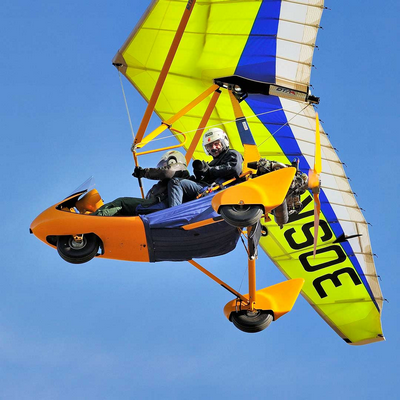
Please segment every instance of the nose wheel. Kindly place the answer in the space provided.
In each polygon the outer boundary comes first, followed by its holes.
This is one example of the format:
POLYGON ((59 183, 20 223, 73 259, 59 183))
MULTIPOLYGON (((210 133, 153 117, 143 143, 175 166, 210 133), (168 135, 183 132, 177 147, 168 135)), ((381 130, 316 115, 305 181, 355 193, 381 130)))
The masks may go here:
POLYGON ((60 256, 67 262, 75 264, 79 264, 87 262, 91 260, 97 253, 100 245, 99 239, 94 233, 87 234, 78 236, 59 236, 57 240, 57 250, 60 256))

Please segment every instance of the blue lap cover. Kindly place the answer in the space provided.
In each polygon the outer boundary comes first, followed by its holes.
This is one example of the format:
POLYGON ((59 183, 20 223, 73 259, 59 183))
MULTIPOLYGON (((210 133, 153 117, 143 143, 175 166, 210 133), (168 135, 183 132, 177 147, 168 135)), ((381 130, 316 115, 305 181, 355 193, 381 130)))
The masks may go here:
POLYGON ((206 226, 190 230, 184 230, 181 226, 213 218, 217 218, 221 216, 211 208, 212 193, 202 198, 188 202, 178 206, 159 211, 146 215, 140 215, 145 227, 150 259, 151 262, 164 261, 182 261, 189 260, 193 258, 201 258, 212 257, 228 253, 235 248, 240 235, 238 229, 229 225, 223 220, 219 222, 206 226))

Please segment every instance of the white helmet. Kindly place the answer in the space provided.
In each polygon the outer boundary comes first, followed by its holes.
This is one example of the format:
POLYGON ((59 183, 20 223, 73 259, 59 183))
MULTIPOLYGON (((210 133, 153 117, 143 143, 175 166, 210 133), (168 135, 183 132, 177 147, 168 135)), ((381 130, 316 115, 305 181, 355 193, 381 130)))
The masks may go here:
POLYGON ((169 165, 180 163, 186 166, 187 168, 187 165, 185 157, 181 152, 174 150, 170 150, 163 154, 161 158, 157 165, 157 168, 163 168, 169 165))
POLYGON ((211 128, 204 134, 203 139, 203 148, 206 154, 211 155, 213 154, 207 150, 206 146, 218 140, 222 143, 223 151, 227 150, 229 147, 229 140, 226 133, 221 129, 219 128, 211 128))

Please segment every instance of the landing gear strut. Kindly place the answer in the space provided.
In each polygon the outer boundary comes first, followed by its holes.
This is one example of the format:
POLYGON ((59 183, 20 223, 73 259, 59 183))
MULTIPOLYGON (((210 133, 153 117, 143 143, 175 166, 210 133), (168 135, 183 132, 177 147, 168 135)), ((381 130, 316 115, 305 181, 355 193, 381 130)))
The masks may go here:
POLYGON ((268 236, 268 229, 259 222, 247 228, 248 250, 248 271, 249 293, 244 295, 241 294, 201 266, 193 260, 189 260, 190 263, 217 283, 234 295, 237 298, 227 303, 224 308, 224 313, 227 319, 230 321, 240 330, 247 333, 252 333, 259 332, 267 328, 271 323, 287 313, 291 310, 304 284, 304 279, 301 278, 291 279, 256 291, 256 276, 255 261, 257 257, 257 250, 259 241, 261 236, 268 236))
POLYGON ((255 224, 247 228, 248 236, 248 253, 249 287, 249 303, 247 304, 240 303, 239 310, 231 313, 229 317, 230 321, 240 330, 249 333, 259 332, 267 328, 274 319, 273 312, 270 310, 257 309, 256 296, 255 267, 255 261, 257 258, 258 253, 257 249, 261 235, 265 235, 265 229, 258 220, 255 224))

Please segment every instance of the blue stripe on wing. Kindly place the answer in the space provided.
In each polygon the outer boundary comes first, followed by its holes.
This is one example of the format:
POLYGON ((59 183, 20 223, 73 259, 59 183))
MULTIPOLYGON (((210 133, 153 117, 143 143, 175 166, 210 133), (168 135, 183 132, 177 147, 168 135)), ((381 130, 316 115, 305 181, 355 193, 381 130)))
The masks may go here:
POLYGON ((264 0, 255 19, 251 32, 236 69, 235 74, 241 76, 251 79, 271 83, 275 83, 276 67, 276 49, 277 45, 276 41, 278 29, 281 4, 281 0, 264 0))

